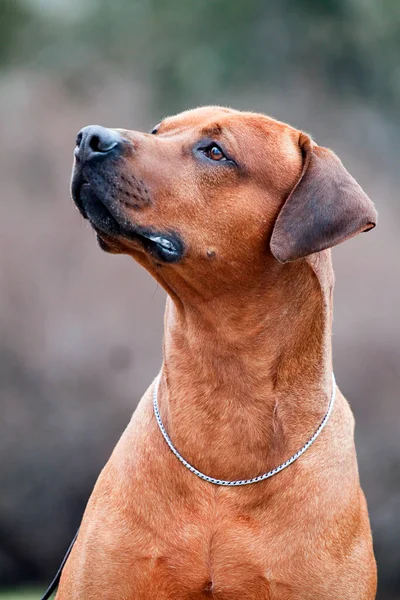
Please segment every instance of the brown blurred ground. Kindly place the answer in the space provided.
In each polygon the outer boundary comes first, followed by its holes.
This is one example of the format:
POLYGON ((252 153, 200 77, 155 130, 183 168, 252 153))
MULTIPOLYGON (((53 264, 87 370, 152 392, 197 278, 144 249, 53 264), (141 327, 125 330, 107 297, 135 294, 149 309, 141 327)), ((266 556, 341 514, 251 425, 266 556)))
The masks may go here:
MULTIPOLYGON (((11 63, 1 76, 0 106, 3 153, 1 158, 0 281, 0 584, 48 579, 77 526, 91 487, 144 390, 156 373, 160 363, 164 293, 149 276, 128 258, 110 256, 100 252, 91 229, 82 221, 69 198, 69 181, 75 134, 84 125, 92 123, 148 130, 169 110, 182 110, 184 101, 195 102, 196 86, 183 98, 165 100, 153 77, 116 70, 110 62, 96 62, 97 76, 78 91, 62 73, 11 63)), ((373 233, 354 239, 333 252, 337 280, 334 331, 334 358, 337 381, 353 407, 357 422, 356 436, 362 481, 370 508, 381 581, 380 600, 390 600, 400 589, 400 411, 400 318, 400 236, 398 124, 389 105, 385 107, 361 95, 340 94, 306 70, 283 85, 266 85, 258 75, 245 85, 211 87, 200 100, 269 113, 311 133, 318 143, 334 148, 376 204, 380 214, 380 225, 373 233)))

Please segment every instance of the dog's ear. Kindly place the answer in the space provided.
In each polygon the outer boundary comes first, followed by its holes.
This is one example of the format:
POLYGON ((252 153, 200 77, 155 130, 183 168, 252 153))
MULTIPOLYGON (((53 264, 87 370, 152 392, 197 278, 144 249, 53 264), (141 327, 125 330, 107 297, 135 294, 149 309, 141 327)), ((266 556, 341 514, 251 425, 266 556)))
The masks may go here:
POLYGON ((332 151, 315 145, 308 135, 301 133, 299 143, 304 159, 302 174, 281 209, 276 220, 271 237, 270 246, 272 253, 277 260, 283 263, 295 260, 336 245, 362 232, 372 229, 377 224, 377 213, 372 202, 354 179, 347 171, 337 156, 332 151))

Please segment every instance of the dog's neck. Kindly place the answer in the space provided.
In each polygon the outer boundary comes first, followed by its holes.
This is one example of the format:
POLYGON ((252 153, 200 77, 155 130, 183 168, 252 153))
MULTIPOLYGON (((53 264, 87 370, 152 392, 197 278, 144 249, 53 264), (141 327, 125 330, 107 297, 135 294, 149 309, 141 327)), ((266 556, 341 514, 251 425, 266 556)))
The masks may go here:
POLYGON ((309 259, 277 268, 272 281, 267 272, 264 279, 230 297, 218 296, 200 305, 188 305, 168 299, 165 320, 164 359, 158 399, 162 418, 172 441, 184 457, 201 471, 216 478, 233 479, 253 477, 278 465, 300 448, 315 431, 327 408, 331 387, 331 327, 333 278, 329 252, 323 252, 309 259))

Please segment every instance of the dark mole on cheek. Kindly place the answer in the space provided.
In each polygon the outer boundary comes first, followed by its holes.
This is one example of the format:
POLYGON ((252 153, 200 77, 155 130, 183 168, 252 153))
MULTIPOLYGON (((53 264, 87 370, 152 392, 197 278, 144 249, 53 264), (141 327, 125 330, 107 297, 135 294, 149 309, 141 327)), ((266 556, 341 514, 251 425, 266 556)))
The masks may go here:
POLYGON ((215 250, 209 249, 207 251, 207 257, 211 259, 215 258, 216 254, 215 250))

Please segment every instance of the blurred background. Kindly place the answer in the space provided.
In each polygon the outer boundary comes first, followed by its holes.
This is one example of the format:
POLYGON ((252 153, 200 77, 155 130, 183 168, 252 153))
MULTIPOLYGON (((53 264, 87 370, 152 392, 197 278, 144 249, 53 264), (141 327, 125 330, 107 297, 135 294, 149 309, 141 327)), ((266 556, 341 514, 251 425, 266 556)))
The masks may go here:
POLYGON ((52 577, 74 533, 95 480, 141 396, 160 366, 164 293, 129 257, 105 255, 98 247, 93 233, 78 214, 69 198, 69 180, 76 132, 89 123, 148 130, 165 116, 193 106, 212 103, 265 112, 311 133, 319 144, 332 147, 375 202, 381 217, 377 230, 348 242, 333 252, 337 280, 335 302, 334 361, 337 380, 356 414, 356 437, 362 482, 369 504, 380 577, 379 600, 400 599, 400 316, 400 205, 399 200, 400 2, 396 0, 168 0, 0 0, 0 109, 2 134, 0 249, 0 589, 12 591, 42 585, 52 577))

